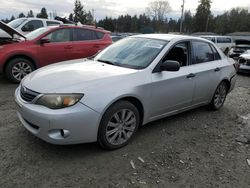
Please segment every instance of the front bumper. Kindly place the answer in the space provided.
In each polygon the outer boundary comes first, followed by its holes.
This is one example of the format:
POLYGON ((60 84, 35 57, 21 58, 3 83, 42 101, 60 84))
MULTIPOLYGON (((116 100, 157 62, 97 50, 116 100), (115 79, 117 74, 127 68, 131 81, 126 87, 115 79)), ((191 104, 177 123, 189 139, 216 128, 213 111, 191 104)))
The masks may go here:
POLYGON ((20 96, 20 91, 19 86, 15 93, 15 100, 17 104, 17 113, 20 120, 24 127, 30 132, 34 135, 47 142, 54 144, 62 145, 82 143, 93 142, 97 141, 97 137, 100 114, 81 103, 77 103, 77 104, 71 107, 66 108, 57 110, 53 110, 46 107, 25 102, 20 96))

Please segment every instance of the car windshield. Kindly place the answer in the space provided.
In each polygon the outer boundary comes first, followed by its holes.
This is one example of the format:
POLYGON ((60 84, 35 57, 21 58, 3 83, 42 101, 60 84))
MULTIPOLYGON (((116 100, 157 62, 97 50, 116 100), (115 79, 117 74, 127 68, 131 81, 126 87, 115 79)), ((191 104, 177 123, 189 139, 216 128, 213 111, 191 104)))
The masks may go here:
POLYGON ((41 28, 35 30, 31 32, 26 35, 25 35, 27 39, 28 40, 32 40, 43 34, 49 30, 51 28, 45 27, 41 28))
POLYGON ((22 19, 18 19, 14 20, 7 24, 9 26, 15 29, 21 25, 21 24, 27 20, 28 19, 24 18, 22 19))
POLYGON ((126 67, 136 69, 142 69, 148 66, 156 57, 161 51, 168 42, 163 40, 153 39, 134 37, 130 37, 132 38, 127 38, 119 41, 115 43, 106 49, 96 56, 94 60, 97 61, 106 63, 118 66, 126 67))

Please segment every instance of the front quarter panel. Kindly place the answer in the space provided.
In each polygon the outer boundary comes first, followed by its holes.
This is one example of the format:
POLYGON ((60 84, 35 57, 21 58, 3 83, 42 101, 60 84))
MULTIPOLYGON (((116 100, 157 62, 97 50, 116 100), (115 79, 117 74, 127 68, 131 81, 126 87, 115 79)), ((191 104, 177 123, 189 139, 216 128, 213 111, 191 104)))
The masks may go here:
POLYGON ((150 71, 139 71, 131 75, 127 75, 111 79, 103 80, 102 83, 97 83, 91 87, 88 87, 86 91, 84 91, 84 96, 81 101, 85 105, 91 108, 101 114, 101 117, 110 106, 117 101, 123 98, 128 97, 133 97, 137 99, 142 103, 144 111, 144 123, 148 117, 148 111, 150 103, 151 91, 151 82, 150 71))

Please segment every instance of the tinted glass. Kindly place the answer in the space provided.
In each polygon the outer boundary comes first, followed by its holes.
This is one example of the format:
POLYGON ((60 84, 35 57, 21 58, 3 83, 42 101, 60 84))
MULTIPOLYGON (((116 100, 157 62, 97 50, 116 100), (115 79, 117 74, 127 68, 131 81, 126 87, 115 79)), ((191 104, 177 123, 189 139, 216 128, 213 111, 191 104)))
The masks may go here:
POLYGON ((104 37, 104 33, 96 31, 95 33, 97 38, 98 39, 102 39, 104 37))
POLYGON ((60 23, 59 22, 51 21, 46 21, 47 25, 47 26, 60 25, 60 23))
POLYGON ((214 60, 220 60, 221 58, 218 52, 214 46, 212 45, 210 45, 213 51, 214 55, 214 60))
POLYGON ((93 32, 91 30, 85 29, 74 29, 74 41, 82 41, 89 40, 93 40, 93 32))
POLYGON ((55 31, 54 31, 46 36, 45 38, 51 39, 50 40, 50 42, 66 42, 71 41, 70 33, 70 29, 60 29, 55 31))
POLYGON ((22 31, 32 31, 37 29, 43 27, 43 22, 39 20, 33 20, 28 22, 22 27, 22 31))
POLYGON ((168 53, 164 58, 163 61, 164 62, 168 60, 178 61, 179 62, 181 66, 187 66, 188 64, 189 47, 189 43, 187 42, 182 42, 180 43, 175 45, 168 53))
POLYGON ((119 66, 131 68, 136 69, 141 69, 147 67, 156 57, 162 50, 168 42, 168 41, 152 39, 144 38, 126 38, 115 43, 107 48, 95 57, 94 61, 106 62, 119 66))
POLYGON ((196 63, 196 64, 206 62, 213 61, 214 59, 214 55, 212 50, 209 44, 204 42, 202 42, 194 41, 193 44, 194 55, 195 57, 193 64, 196 63))
POLYGON ((217 43, 231 43, 231 38, 218 37, 217 39, 217 43))

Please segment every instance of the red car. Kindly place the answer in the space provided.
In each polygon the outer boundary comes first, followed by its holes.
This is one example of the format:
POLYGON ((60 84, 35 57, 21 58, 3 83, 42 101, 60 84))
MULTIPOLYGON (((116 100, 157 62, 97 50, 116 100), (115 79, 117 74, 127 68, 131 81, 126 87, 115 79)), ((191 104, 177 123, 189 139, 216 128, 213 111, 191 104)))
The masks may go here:
POLYGON ((0 28, 11 36, 9 37, 0 37, 0 73, 4 73, 9 80, 16 83, 20 82, 22 78, 34 70, 43 66, 53 63, 68 60, 83 58, 92 56, 112 43, 110 32, 100 28, 96 28, 92 26, 77 26, 65 25, 42 28, 36 30, 24 36, 17 31, 0 21, 0 28))

